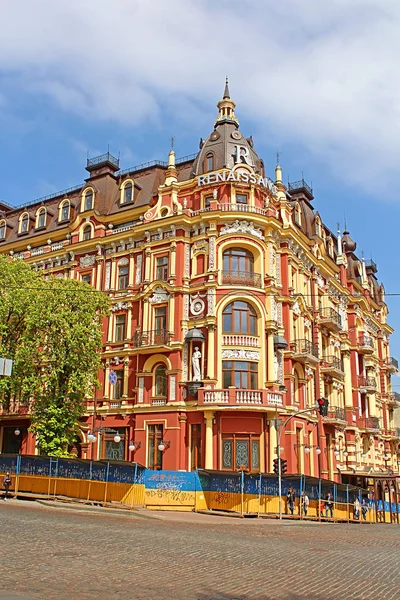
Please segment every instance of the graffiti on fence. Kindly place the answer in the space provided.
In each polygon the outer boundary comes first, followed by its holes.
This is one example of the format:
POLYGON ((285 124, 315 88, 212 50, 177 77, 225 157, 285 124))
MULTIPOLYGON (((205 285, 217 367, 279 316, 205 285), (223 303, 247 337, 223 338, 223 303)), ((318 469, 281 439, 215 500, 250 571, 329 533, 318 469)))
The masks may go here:
POLYGON ((155 504, 182 505, 194 505, 195 500, 195 496, 194 492, 188 492, 182 491, 178 489, 151 489, 145 491, 146 503, 147 505, 155 504))
POLYGON ((220 491, 215 493, 214 494, 212 498, 212 502, 219 505, 226 505, 229 503, 231 495, 229 492, 224 492, 220 491))

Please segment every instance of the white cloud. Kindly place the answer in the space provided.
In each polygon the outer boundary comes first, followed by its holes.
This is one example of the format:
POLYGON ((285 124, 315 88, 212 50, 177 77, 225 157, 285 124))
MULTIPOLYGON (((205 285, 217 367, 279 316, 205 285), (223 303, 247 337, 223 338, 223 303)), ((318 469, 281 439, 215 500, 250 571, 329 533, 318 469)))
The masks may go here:
MULTIPOLYGON (((218 99, 226 72, 230 75, 232 94, 238 104, 238 116, 245 114, 254 120, 254 133, 263 133, 265 122, 279 140, 289 139, 331 166, 333 172, 360 182, 383 172, 389 182, 395 176, 399 159, 400 90, 398 60, 400 48, 400 4, 395 0, 302 0, 276 0, 168 0, 61 0, 51 3, 45 0, 20 0, 3 6, 0 28, 0 67, 21 91, 48 95, 64 110, 77 113, 91 119, 111 119, 122 123, 137 124, 144 120, 159 124, 166 115, 179 123, 198 120, 218 99)), ((7 98, 7 85, 1 95, 7 98)))

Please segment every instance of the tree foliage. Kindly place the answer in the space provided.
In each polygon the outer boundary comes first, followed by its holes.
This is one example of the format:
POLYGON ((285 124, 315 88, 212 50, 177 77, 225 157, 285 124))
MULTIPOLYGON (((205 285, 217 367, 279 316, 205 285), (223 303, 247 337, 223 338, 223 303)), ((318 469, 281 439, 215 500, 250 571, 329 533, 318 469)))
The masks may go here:
POLYGON ((100 365, 100 353, 102 337, 102 320, 108 310, 108 300, 104 294, 96 291, 90 285, 73 280, 53 278, 46 279, 21 261, 12 261, 0 256, 0 355, 14 360, 12 378, 0 377, 0 394, 3 402, 12 397, 31 403, 31 429, 36 435, 36 443, 41 453, 56 456, 66 456, 70 445, 75 441, 78 423, 84 412, 86 395, 92 395, 100 365))

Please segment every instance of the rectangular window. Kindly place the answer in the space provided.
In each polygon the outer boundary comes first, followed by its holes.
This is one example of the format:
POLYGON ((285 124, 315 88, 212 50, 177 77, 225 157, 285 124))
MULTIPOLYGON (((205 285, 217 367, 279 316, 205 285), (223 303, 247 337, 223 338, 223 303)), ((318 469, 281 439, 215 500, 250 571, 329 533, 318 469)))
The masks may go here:
POLYGON ((248 198, 246 194, 236 194, 236 203, 239 204, 247 204, 248 198))
POLYGON ((117 400, 122 398, 123 392, 123 379, 124 373, 123 369, 118 369, 120 370, 115 371, 115 376, 116 374, 117 379, 115 384, 113 384, 113 399, 117 400))
POLYGON ((163 425, 155 424, 157 425, 148 425, 148 455, 147 466, 149 469, 160 470, 162 469, 162 465, 163 453, 157 448, 163 439, 163 425))
POLYGON ((104 436, 104 445, 102 454, 102 458, 109 460, 118 461, 122 461, 126 460, 126 447, 127 439, 126 428, 120 428, 115 430, 115 432, 106 432, 104 436), (119 442, 115 442, 114 439, 117 433, 121 438, 119 442))
POLYGON ((257 389, 258 385, 258 367, 257 363, 242 361, 223 361, 222 365, 223 375, 223 388, 226 389, 233 386, 239 389, 257 389))
POLYGON ((207 196, 209 197, 205 197, 204 202, 204 204, 205 208, 209 208, 212 200, 213 200, 213 196, 207 196))
POLYGON ((125 313, 120 315, 115 316, 115 341, 118 342, 123 341, 125 338, 126 322, 126 317, 125 313))
POLYGON ((81 281, 86 283, 90 285, 91 283, 91 274, 89 273, 90 274, 85 274, 81 275, 81 281))
POLYGON ((260 441, 259 436, 239 434, 233 434, 229 436, 223 436, 222 443, 222 461, 221 468, 224 470, 239 470, 243 469, 249 471, 260 471, 260 441))
POLYGON ((157 257, 156 260, 156 279, 159 280, 166 281, 168 278, 168 258, 167 256, 163 256, 161 257, 157 257))
POLYGON ((161 307, 157 307, 155 310, 155 330, 158 334, 159 333, 166 331, 167 327, 167 308, 168 307, 165 306, 161 307))
POLYGON ((118 269, 118 288, 119 290, 128 288, 129 274, 129 266, 120 266, 118 269))
POLYGON ((202 460, 202 455, 201 432, 201 424, 192 424, 191 427, 191 470, 195 470, 203 467, 202 460))

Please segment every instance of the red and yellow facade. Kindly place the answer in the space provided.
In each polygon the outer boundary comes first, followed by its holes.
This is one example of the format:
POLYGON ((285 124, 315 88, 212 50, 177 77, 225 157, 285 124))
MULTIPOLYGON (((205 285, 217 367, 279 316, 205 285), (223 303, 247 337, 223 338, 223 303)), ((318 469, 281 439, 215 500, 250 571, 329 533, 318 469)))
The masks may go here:
MULTIPOLYGON (((289 416, 311 409, 293 417, 281 435, 282 457, 288 460, 288 472, 321 476, 339 481, 397 469, 398 441, 392 418, 398 399, 391 391, 390 375, 396 370, 396 361, 390 357, 387 315, 383 286, 376 280, 376 266, 359 259, 351 235, 330 232, 314 209, 312 191, 303 180, 284 186, 281 167, 276 167, 273 182, 265 175, 263 163, 255 152, 252 139, 243 137, 226 87, 215 126, 195 157, 176 160, 172 150, 167 163, 155 162, 118 172, 118 161, 108 154, 88 161, 89 178, 80 186, 17 209, 4 205, 0 218, 0 251, 28 263, 49 275, 83 280, 110 297, 113 309, 104 323, 101 384, 95 398, 89 396, 76 451, 82 458, 109 458, 136 461, 148 467, 179 470, 209 469, 271 472, 276 452, 278 427, 289 416), (329 398, 329 415, 323 418, 313 407, 320 397, 329 398)), ((5 452, 35 453, 35 443, 28 431, 30 406, 21 406, 16 399, 7 399, 0 412, 0 448, 5 452)))

